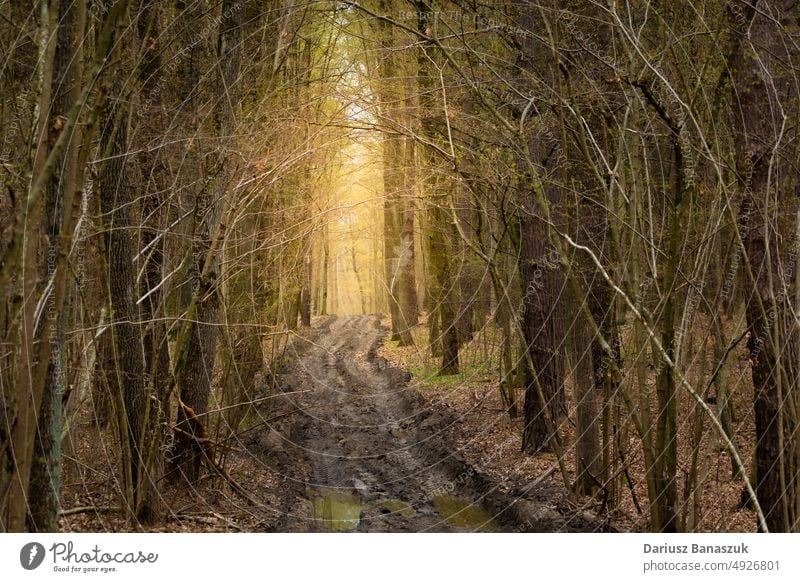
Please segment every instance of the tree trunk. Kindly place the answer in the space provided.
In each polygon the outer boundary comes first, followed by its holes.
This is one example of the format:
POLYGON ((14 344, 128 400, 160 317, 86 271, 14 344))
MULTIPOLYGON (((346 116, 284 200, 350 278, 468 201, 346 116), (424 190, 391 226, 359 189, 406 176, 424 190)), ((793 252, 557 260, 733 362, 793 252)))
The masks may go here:
MULTIPOLYGON (((165 238, 164 233, 168 219, 163 193, 168 190, 167 171, 161 153, 151 151, 147 144, 156 139, 163 119, 160 113, 160 95, 154 84, 162 64, 156 40, 159 36, 160 13, 155 0, 148 0, 142 3, 137 25, 139 41, 146 50, 138 65, 138 78, 140 86, 139 107, 146 105, 150 109, 146 118, 140 118, 138 128, 140 135, 134 136, 140 152, 139 162, 145 182, 141 205, 140 245, 145 275, 140 279, 139 293, 144 299, 140 304, 140 318, 145 323, 142 332, 147 391, 151 396, 147 423, 153 428, 146 452, 150 478, 157 482, 164 474, 164 457, 162 453, 162 438, 170 418, 170 403, 168 390, 170 366, 165 303, 166 292, 164 285, 165 238)), ((155 520, 163 510, 157 500, 152 501, 148 519, 155 520)))
POLYGON ((580 308, 581 296, 572 299, 578 307, 573 309, 571 321, 578 322, 572 328, 572 343, 574 358, 572 377, 575 392, 576 420, 576 450, 575 467, 577 486, 580 493, 587 495, 593 495, 602 483, 602 457, 600 447, 598 392, 594 381, 595 375, 594 371, 592 347, 593 342, 588 325, 583 323, 581 314, 577 312, 580 308))
POLYGON ((781 165, 796 152, 782 126, 786 120, 779 112, 790 111, 795 124, 792 130, 796 140, 797 90, 790 63, 795 63, 783 38, 797 14, 790 1, 762 0, 756 10, 749 2, 735 2, 729 8, 734 35, 731 62, 738 179, 743 196, 740 223, 746 226, 742 235, 745 254, 745 288, 749 289, 746 314, 751 333, 748 342, 755 393, 754 404, 756 437, 754 489, 770 532, 797 531, 800 526, 798 503, 797 419, 790 403, 797 402, 799 373, 797 358, 799 337, 794 312, 797 307, 796 253, 787 242, 798 236, 798 204, 790 195, 792 185, 787 178, 793 171, 781 165))
POLYGON ((312 267, 312 258, 310 250, 304 258, 304 281, 301 298, 300 313, 301 325, 304 327, 310 327, 311 321, 312 267))
POLYGON ((319 303, 317 311, 319 315, 323 316, 328 314, 328 297, 330 250, 328 234, 328 227, 327 223, 323 225, 322 237, 323 241, 322 264, 321 274, 319 278, 319 303))
POLYGON ((523 433, 523 447, 526 452, 533 453, 550 448, 552 439, 557 438, 557 421, 562 415, 564 400, 564 385, 563 344, 564 333, 563 302, 564 279, 558 264, 552 261, 553 248, 548 241, 547 227, 537 213, 531 196, 521 218, 521 244, 520 259, 524 298, 523 333, 529 360, 525 370, 525 425, 523 433))
MULTIPOLYGON (((655 508, 653 530, 665 532, 676 532, 678 527, 677 461, 678 449, 677 413, 678 409, 677 386, 673 366, 664 364, 659 354, 654 359, 658 372, 656 378, 657 408, 654 471, 654 481, 656 498, 650 502, 655 508)), ((672 196, 666 196, 669 216, 669 237, 667 243, 667 264, 664 269, 664 287, 666 292, 660 317, 661 343, 671 361, 675 362, 675 326, 676 300, 675 283, 680 263, 679 246, 682 240, 682 203, 685 192, 684 169, 682 147, 677 141, 673 147, 672 196)), ((654 346, 653 353, 658 353, 654 346)))
MULTIPOLYGON (((193 240, 194 284, 196 290, 195 323, 187 323, 191 326, 187 339, 186 357, 181 363, 179 393, 183 403, 178 412, 175 462, 187 480, 192 484, 198 479, 205 450, 198 441, 207 410, 216 356, 217 326, 219 315, 219 261, 217 255, 219 239, 224 233, 219 230, 231 168, 225 145, 232 139, 239 90, 238 86, 241 46, 241 28, 243 13, 242 0, 223 0, 215 67, 217 71, 216 101, 214 105, 214 122, 216 135, 221 138, 220 149, 211 156, 211 165, 207 170, 210 179, 197 195, 197 221, 193 240), (186 406, 197 416, 194 420, 186 406)), ((293 310, 296 327, 297 310, 293 310)))
MULTIPOLYGON (((400 280, 400 294, 401 302, 400 306, 404 321, 409 328, 416 326, 419 321, 419 314, 416 273, 415 234, 416 195, 417 181, 416 144, 414 136, 404 136, 404 166, 403 170, 404 184, 404 197, 403 220, 401 238, 402 258, 400 280)), ((414 77, 416 69, 405 75, 407 80, 404 86, 405 94, 405 124, 413 131, 417 130, 414 112, 416 88, 414 84, 414 77)), ((413 60, 408 62, 406 66, 414 66, 413 60)), ((414 340, 409 333, 405 340, 414 340)))
MULTIPOLYGON (((457 325, 458 283, 457 274, 453 272, 452 255, 454 225, 450 217, 451 193, 456 184, 455 177, 448 174, 437 151, 427 148, 423 157, 422 169, 426 173, 423 186, 428 206, 426 225, 430 278, 426 283, 428 289, 429 321, 431 351, 435 357, 439 351, 442 358, 438 375, 453 375, 459 373, 459 341, 457 325)), ((444 139, 442 110, 434 97, 431 63, 438 51, 433 42, 425 41, 417 54, 419 109, 421 113, 420 130, 423 137, 431 143, 439 143, 444 139)), ((415 4, 417 15, 417 29, 426 36, 435 35, 437 13, 432 10, 434 3, 424 0, 417 0, 415 4)))
POLYGON ((446 210, 435 205, 429 210, 431 232, 430 253, 430 266, 432 275, 435 280, 435 288, 438 292, 435 297, 439 319, 438 337, 434 338, 440 345, 442 359, 438 374, 443 376, 459 374, 459 340, 456 313, 456 307, 458 295, 456 285, 458 280, 452 271, 452 262, 450 256, 450 246, 447 235, 449 231, 446 210))
MULTIPOLYGON (((133 202, 127 164, 129 111, 126 99, 122 99, 106 107, 101 135, 100 146, 104 161, 101 167, 98 185, 101 210, 106 221, 107 284, 114 370, 112 382, 114 397, 117 402, 118 420, 123 448, 123 471, 128 505, 138 520, 148 520, 153 518, 154 484, 150 479, 145 462, 148 444, 146 425, 148 400, 146 393, 144 355, 139 315, 135 303, 136 275, 131 258, 135 255, 131 233, 133 226, 130 208, 133 202)), ((116 71, 114 87, 121 88, 121 71, 116 71)))
MULTIPOLYGON (((81 142, 82 130, 73 130, 68 147, 56 161, 57 169, 49 178, 45 192, 45 230, 48 240, 42 263, 42 280, 54 282, 59 291, 51 291, 43 316, 49 320, 49 338, 42 337, 40 328, 37 340, 50 342, 50 357, 47 368, 44 392, 37 422, 37 432, 28 495, 29 504, 28 529, 32 531, 56 531, 58 527, 61 454, 62 400, 65 388, 66 351, 64 334, 65 314, 58 306, 66 280, 65 265, 59 265, 61 255, 67 251, 62 245, 71 238, 74 214, 73 199, 78 184, 82 183, 78 173, 77 152, 81 142)), ((54 2, 51 10, 58 23, 55 51, 53 62, 52 103, 46 122, 52 144, 73 104, 80 94, 81 66, 74 38, 82 38, 85 12, 73 4, 65 2, 54 2)))
MULTIPOLYGON (((411 238, 406 238, 409 218, 406 200, 404 137, 399 133, 404 117, 402 102, 405 83, 399 74, 401 70, 396 54, 394 26, 384 21, 379 21, 379 32, 383 50, 380 56, 380 115, 386 128, 383 137, 384 228, 384 268, 392 325, 392 341, 399 341, 400 345, 413 345, 410 327, 415 324, 415 310, 409 311, 411 298, 407 285, 414 284, 410 275, 413 271, 413 214, 411 225, 411 238)), ((391 15, 392 11, 391 1, 381 0, 380 6, 382 13, 391 15)))

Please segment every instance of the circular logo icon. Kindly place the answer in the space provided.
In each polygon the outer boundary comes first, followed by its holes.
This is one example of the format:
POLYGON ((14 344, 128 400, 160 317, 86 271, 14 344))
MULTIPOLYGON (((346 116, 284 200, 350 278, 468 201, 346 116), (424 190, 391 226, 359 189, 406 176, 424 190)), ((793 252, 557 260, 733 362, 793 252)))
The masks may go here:
POLYGON ((20 562, 23 568, 27 570, 33 570, 41 565, 45 557, 45 549, 42 544, 35 542, 30 542, 23 546, 20 552, 20 562))

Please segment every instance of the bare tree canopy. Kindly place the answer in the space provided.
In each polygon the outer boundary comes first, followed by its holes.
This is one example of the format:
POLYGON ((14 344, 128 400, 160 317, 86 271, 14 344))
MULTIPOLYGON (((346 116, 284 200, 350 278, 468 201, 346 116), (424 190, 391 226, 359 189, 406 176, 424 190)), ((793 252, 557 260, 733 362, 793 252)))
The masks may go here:
POLYGON ((457 2, 446 0, 185 0, 23 0, 0 3, 0 302, 0 531, 519 531, 800 532, 800 126, 800 7, 792 0, 457 2))

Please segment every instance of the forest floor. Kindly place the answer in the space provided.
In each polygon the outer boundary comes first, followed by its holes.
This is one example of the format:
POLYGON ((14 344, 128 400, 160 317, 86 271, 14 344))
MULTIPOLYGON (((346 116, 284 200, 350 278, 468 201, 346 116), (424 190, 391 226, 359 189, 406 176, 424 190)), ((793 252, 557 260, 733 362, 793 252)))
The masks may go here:
MULTIPOLYGON (((82 461, 69 469, 61 500, 65 508, 83 508, 61 518, 62 531, 267 531, 290 532, 339 531, 382 532, 505 531, 594 531, 610 529, 607 523, 569 502, 562 484, 552 471, 528 480, 492 471, 491 459, 466 459, 454 445, 452 433, 464 424, 464 416, 422 394, 408 371, 389 363, 384 355, 387 331, 377 316, 318 317, 309 331, 295 337, 288 350, 289 360, 277 378, 278 394, 252 412, 245 426, 227 444, 226 469, 234 485, 217 475, 209 474, 192 488, 177 483, 162 487, 166 512, 163 522, 147 527, 130 526, 115 507, 115 460, 107 454, 96 455, 107 436, 85 421, 75 440, 75 456, 82 461)), ((510 452, 519 448, 516 440, 507 447, 510 452)))
MULTIPOLYGON (((439 360, 431 358, 430 351, 419 347, 427 345, 428 330, 424 320, 412 331, 416 345, 403 347, 388 341, 377 352, 396 367, 410 370, 414 374, 409 386, 424 400, 420 408, 444 412, 452 421, 443 425, 440 436, 454 453, 471 465, 479 467, 487 480, 495 484, 500 491, 514 493, 547 475, 554 507, 574 507, 574 515, 593 515, 621 531, 650 531, 644 461, 641 445, 630 422, 620 422, 619 442, 625 451, 626 466, 612 504, 604 502, 601 495, 567 500, 555 453, 547 450, 530 456, 520 450, 524 421, 521 417, 523 394, 517 394, 519 415, 511 419, 501 400, 498 377, 499 353, 502 342, 499 332, 490 323, 460 349, 460 373, 452 376, 437 376, 439 360)), ((732 477, 730 461, 720 441, 707 428, 696 452, 698 470, 704 477, 696 498, 687 496, 683 480, 691 470, 694 451, 691 446, 696 423, 694 413, 697 404, 684 390, 679 393, 681 415, 678 425, 679 510, 684 519, 695 519, 693 531, 714 532, 755 532, 756 519, 754 512, 742 506, 743 480, 732 477)), ((735 414, 734 437, 742 459, 746 462, 753 455, 754 421, 752 407, 752 388, 746 347, 742 341, 730 356, 729 369, 735 414)), ((694 385, 708 384, 712 361, 713 344, 697 347, 695 340, 689 377, 694 385)), ((566 477, 571 483, 575 478, 575 426, 566 421, 560 428, 566 477)), ((565 394, 570 419, 575 417, 572 380, 568 377, 565 394)), ((651 370, 649 381, 651 400, 655 401, 655 378, 651 370)), ((713 392, 705 399, 711 410, 717 410, 713 392)))
MULTIPOLYGON (((643 455, 632 430, 623 426, 620 438, 625 445, 627 472, 617 491, 613 508, 595 497, 570 498, 553 452, 527 455, 520 451, 522 419, 510 419, 500 400, 497 373, 497 340, 489 326, 461 348, 461 374, 447 377, 436 376, 437 363, 425 348, 397 346, 378 316, 317 317, 311 328, 294 335, 280 361, 273 388, 257 387, 258 395, 270 397, 255 406, 235 433, 217 444, 231 482, 209 471, 192 487, 166 477, 160 485, 165 511, 161 522, 147 526, 127 523, 119 508, 115 435, 113 428, 98 429, 88 406, 72 425, 72 444, 65 449, 62 531, 484 531, 648 531, 643 455)), ((697 452, 705 478, 695 502, 695 531, 753 531, 756 522, 752 512, 740 506, 742 480, 731 478, 730 463, 717 440, 705 436, 697 452)), ((735 380, 736 438, 743 459, 752 455, 753 423, 745 348, 732 354, 731 378, 735 380)), ((688 413, 679 422, 679 470, 686 475, 691 468, 693 417, 688 413)), ((568 423, 562 426, 565 475, 574 480, 574 428, 568 423)), ((413 330, 417 346, 427 345, 424 322, 413 330)), ((689 502, 681 482, 678 493, 682 503, 689 502)), ((696 351, 698 365, 710 348, 696 351)), ((571 409, 571 386, 567 386, 567 406, 571 409)), ((680 407, 691 412, 688 400, 680 407)))

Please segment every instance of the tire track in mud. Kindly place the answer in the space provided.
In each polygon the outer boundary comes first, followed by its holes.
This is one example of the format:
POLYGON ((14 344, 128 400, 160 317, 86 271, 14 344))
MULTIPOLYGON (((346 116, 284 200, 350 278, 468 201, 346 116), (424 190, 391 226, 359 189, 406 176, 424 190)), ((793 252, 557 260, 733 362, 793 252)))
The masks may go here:
POLYGON ((354 316, 316 321, 314 337, 297 345, 297 356, 280 379, 282 389, 288 396, 280 406, 296 411, 268 429, 275 438, 256 440, 252 452, 264 459, 265 464, 285 477, 286 497, 276 531, 450 532, 455 531, 589 531, 597 529, 558 514, 542 503, 529 500, 519 505, 519 498, 500 493, 496 485, 450 451, 440 432, 449 421, 425 409, 421 399, 408 384, 410 374, 390 366, 375 353, 387 333, 376 316, 354 316), (279 455, 257 443, 281 441, 279 455))

